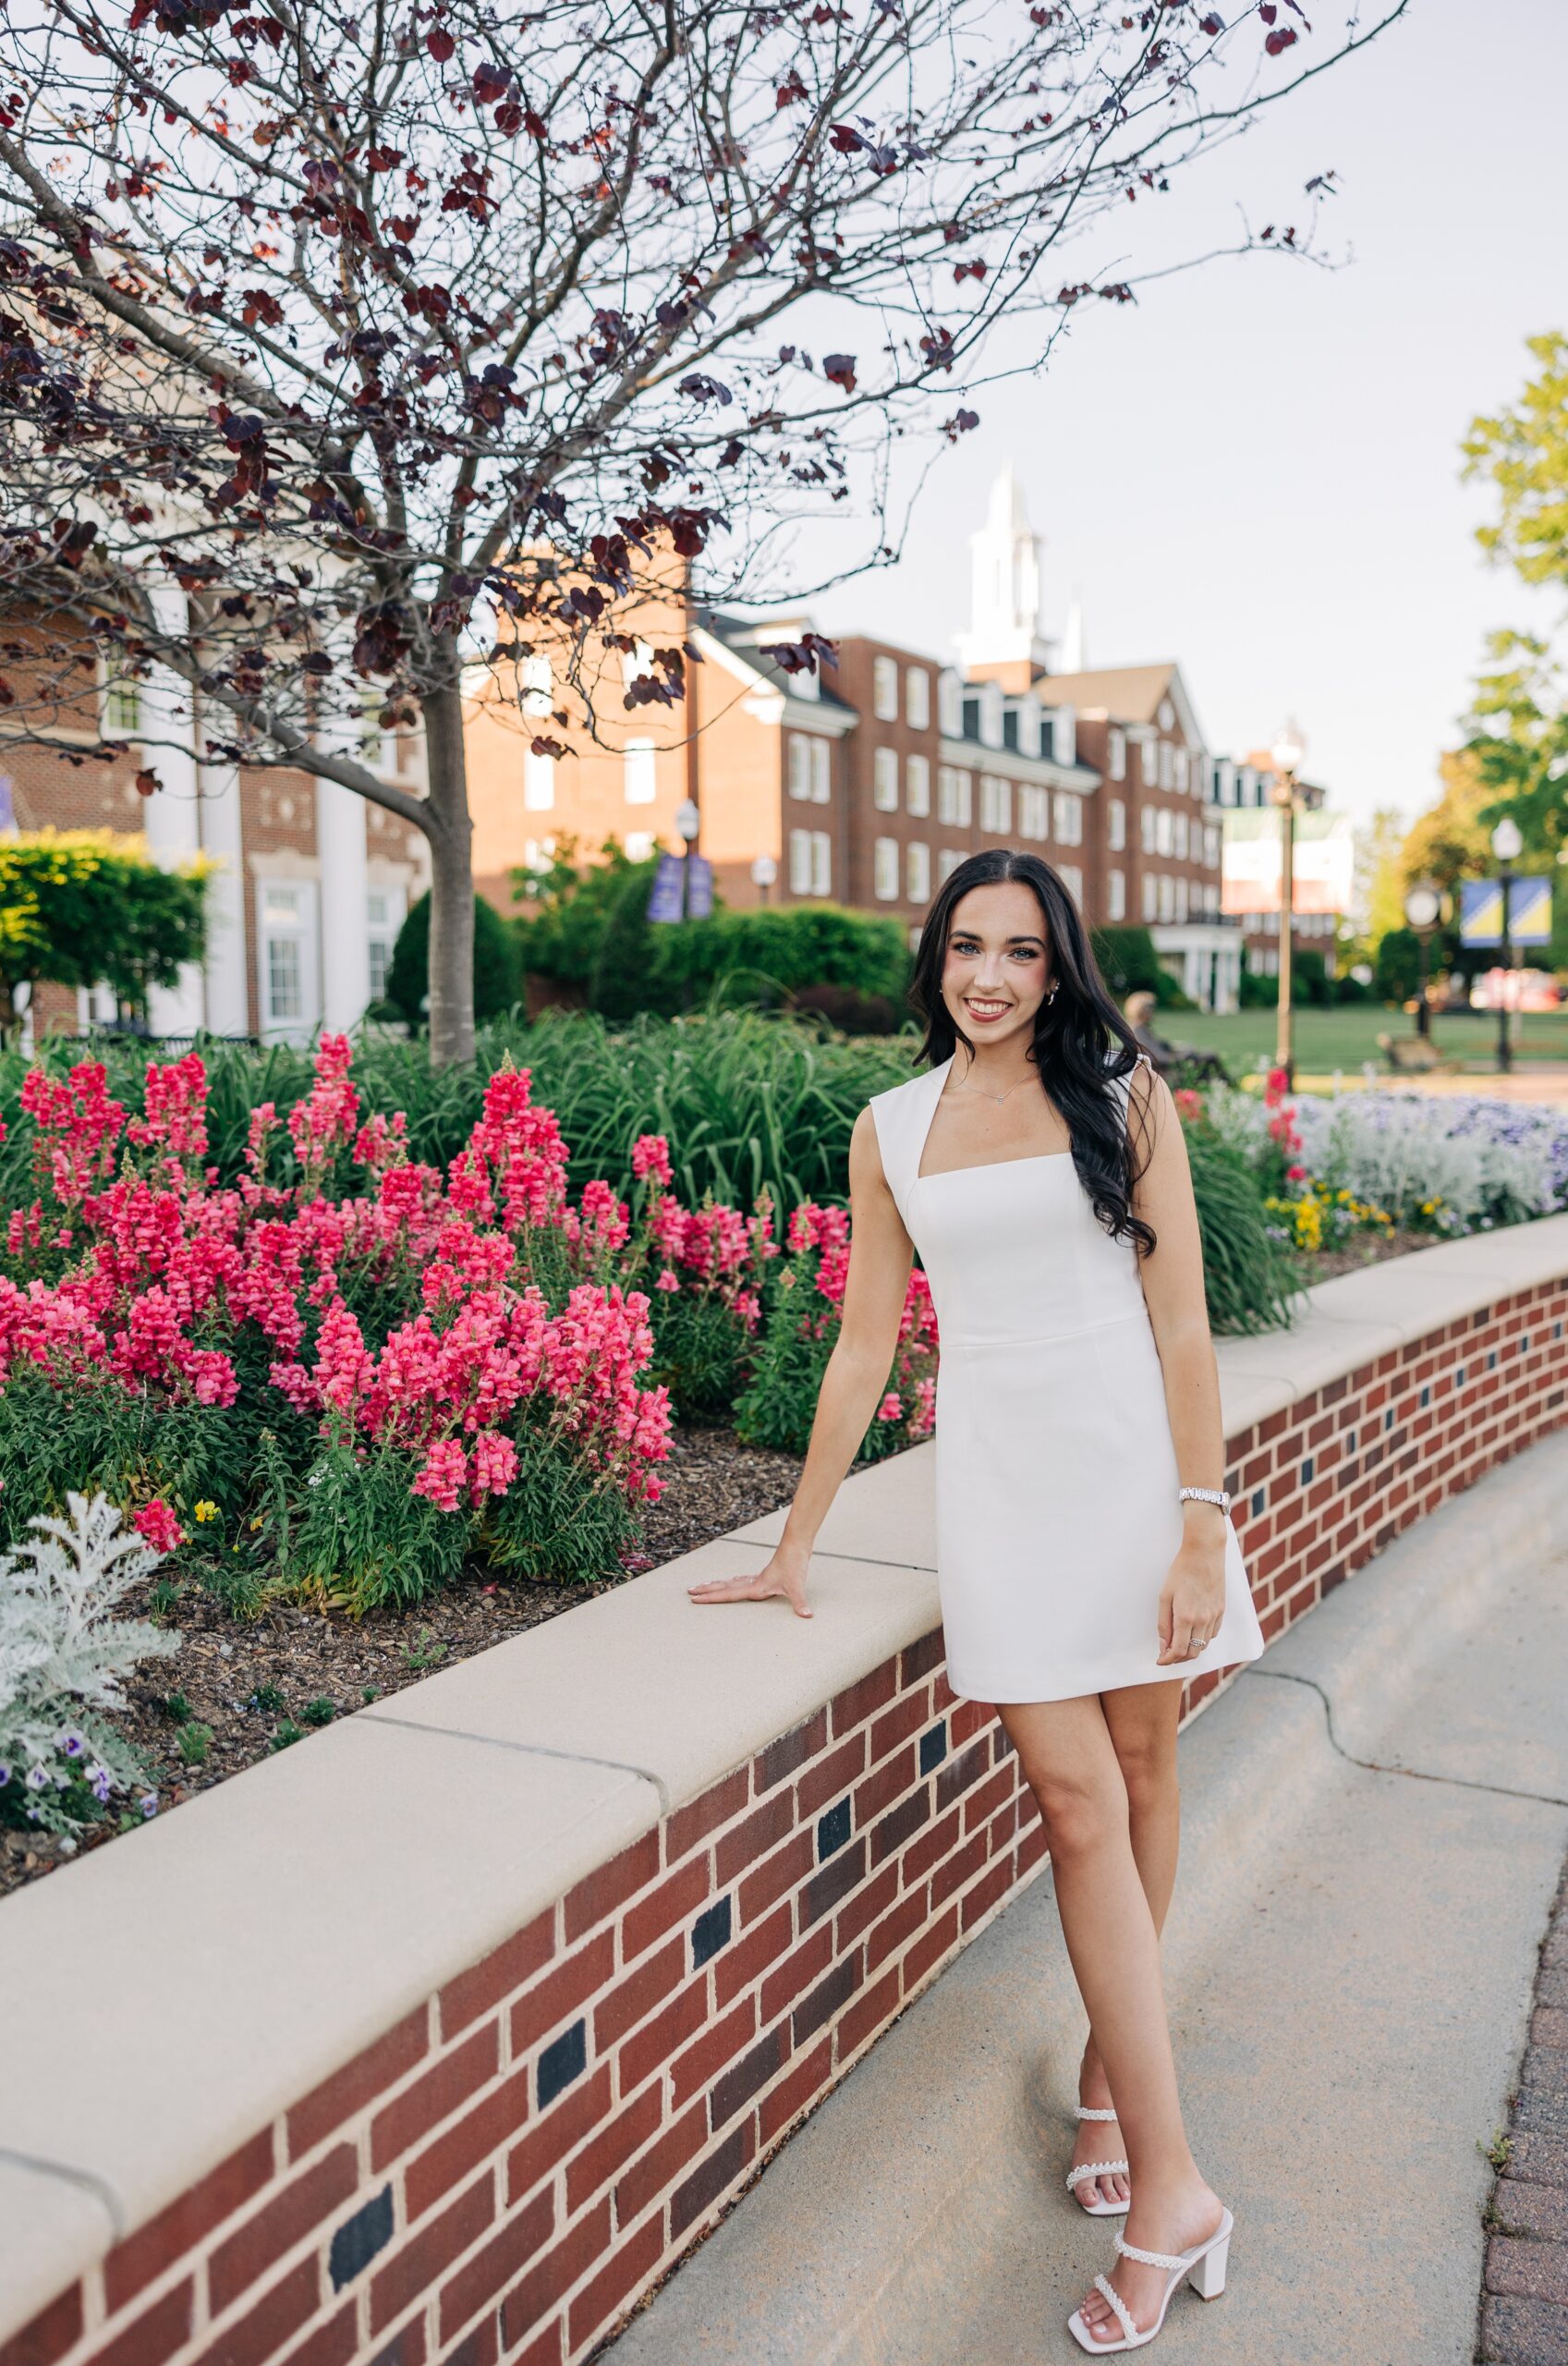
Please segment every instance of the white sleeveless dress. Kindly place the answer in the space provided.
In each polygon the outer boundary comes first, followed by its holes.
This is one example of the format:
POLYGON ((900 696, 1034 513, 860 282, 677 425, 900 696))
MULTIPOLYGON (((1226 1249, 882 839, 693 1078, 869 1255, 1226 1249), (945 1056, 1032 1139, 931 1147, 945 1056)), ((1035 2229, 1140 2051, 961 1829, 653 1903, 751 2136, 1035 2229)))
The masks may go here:
MULTIPOLYGON (((921 1154, 952 1061, 870 1101, 885 1177, 929 1278, 941 1337, 935 1433, 938 1573, 950 1685, 956 1695, 993 1704, 1063 1699, 1224 1668, 1258 1657, 1265 1648, 1234 1528, 1225 1520, 1225 1609, 1218 1634, 1199 1655, 1159 1667, 1158 1600, 1184 1532, 1178 1472, 1159 1357, 1131 1239, 1112 1240, 1094 1213, 1069 1152, 1013 1159, 920 1177, 921 1154)), ((1125 1124, 1128 1082, 1114 1080, 1125 1124)))

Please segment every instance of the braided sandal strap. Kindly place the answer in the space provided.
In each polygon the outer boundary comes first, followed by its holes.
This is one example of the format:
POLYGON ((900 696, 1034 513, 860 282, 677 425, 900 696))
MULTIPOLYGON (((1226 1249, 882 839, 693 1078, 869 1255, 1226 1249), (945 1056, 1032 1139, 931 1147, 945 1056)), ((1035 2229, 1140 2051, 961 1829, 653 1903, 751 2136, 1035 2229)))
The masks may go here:
POLYGON ((1118 2116, 1115 2110, 1084 2106, 1076 2103, 1074 2107, 1076 2117, 1081 2121, 1097 2121, 1107 2122, 1115 2121, 1118 2116))
POLYGON ((1129 2344, 1136 2340, 1138 2329, 1127 2305, 1105 2275, 1098 2273, 1094 2279, 1095 2287, 1107 2299, 1119 2320, 1124 2337, 1129 2344))
POLYGON ((1118 2231, 1114 2237, 1115 2249, 1122 2254, 1136 2261, 1171 2270, 1185 2268, 1190 2263, 1185 2257, 1160 2253, 1156 2251, 1142 2249, 1128 2243, 1118 2231))
POLYGON ((1065 2180, 1068 2191, 1072 2191, 1079 2182, 1094 2178, 1103 2174, 1128 2173, 1129 2164, 1124 2160, 1082 2163, 1069 2172, 1065 2180))

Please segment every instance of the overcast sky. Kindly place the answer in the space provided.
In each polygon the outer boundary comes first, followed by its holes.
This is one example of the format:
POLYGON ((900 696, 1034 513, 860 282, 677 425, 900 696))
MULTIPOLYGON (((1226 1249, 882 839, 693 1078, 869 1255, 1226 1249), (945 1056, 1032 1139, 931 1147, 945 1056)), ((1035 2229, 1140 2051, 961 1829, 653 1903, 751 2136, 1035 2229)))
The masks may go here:
POLYGON ((1147 290, 1136 307, 1084 306, 1045 374, 991 389, 978 401, 983 422, 929 483, 897 567, 838 588, 814 604, 829 629, 874 628, 946 657, 967 617, 968 537, 999 465, 1013 460, 1040 537, 1048 630, 1080 595, 1091 665, 1178 657, 1211 749, 1228 753, 1268 742, 1293 713, 1308 740, 1308 768, 1359 821, 1383 803, 1413 815, 1432 798, 1437 753, 1453 739, 1489 626, 1547 622, 1550 610, 1483 561, 1472 537, 1486 500, 1459 481, 1458 442, 1473 414, 1513 396, 1525 372, 1525 336, 1568 323, 1568 177, 1562 104, 1568 79, 1568 8, 1562 0, 1416 0, 1408 17, 1368 50, 1270 113, 1246 139, 1209 158, 1148 228, 1124 259, 1230 238, 1242 202, 1255 225, 1302 218, 1305 181, 1331 166, 1343 191, 1321 226, 1352 259, 1337 272, 1259 257, 1219 262, 1147 290))

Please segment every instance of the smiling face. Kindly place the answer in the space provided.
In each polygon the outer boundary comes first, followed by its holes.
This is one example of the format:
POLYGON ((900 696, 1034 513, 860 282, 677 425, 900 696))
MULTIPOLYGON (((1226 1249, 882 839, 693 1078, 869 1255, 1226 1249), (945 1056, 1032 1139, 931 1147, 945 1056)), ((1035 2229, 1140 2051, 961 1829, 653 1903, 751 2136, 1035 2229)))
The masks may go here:
POLYGON ((954 909, 942 973, 942 997, 960 1034, 978 1050, 1004 1043, 1031 1044, 1036 1016, 1051 982, 1050 952, 1044 915, 1035 894, 1024 882, 1013 880, 975 887, 954 909))

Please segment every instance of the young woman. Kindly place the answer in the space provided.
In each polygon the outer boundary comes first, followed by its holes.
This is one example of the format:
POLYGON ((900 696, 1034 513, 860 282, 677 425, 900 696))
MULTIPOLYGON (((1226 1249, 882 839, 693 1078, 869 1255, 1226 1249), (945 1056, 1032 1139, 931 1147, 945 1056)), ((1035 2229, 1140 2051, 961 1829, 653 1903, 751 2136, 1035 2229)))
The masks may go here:
POLYGON ((1173 1889, 1178 1846, 1176 1725, 1184 1678, 1258 1657, 1264 1646, 1223 1490, 1223 1438, 1194 1200, 1181 1128, 1169 1090, 1142 1057, 1099 976, 1076 908, 1056 872, 1036 856, 998 848, 961 863, 935 898, 915 968, 914 996, 926 1023, 926 1074, 876 1097, 857 1121, 849 1152, 853 1241, 841 1333, 824 1378, 806 1462, 779 1548, 760 1574, 691 1587, 704 1604, 783 1596, 803 1616, 812 1543, 885 1387, 914 1250, 930 1277, 942 1340, 936 1424, 938 1567, 950 1683, 955 1694, 995 1704, 1041 1812, 1067 1950, 1091 2026, 1079 2073, 1079 2135, 1066 2187, 1092 2214, 1127 2214, 1115 2263, 1067 2321, 1082 2349, 1112 2353, 1152 2341, 1184 2275, 1208 2299, 1222 2290, 1232 2216, 1197 2171, 1183 2127, 1162 1991, 1159 1937, 1173 1889))

